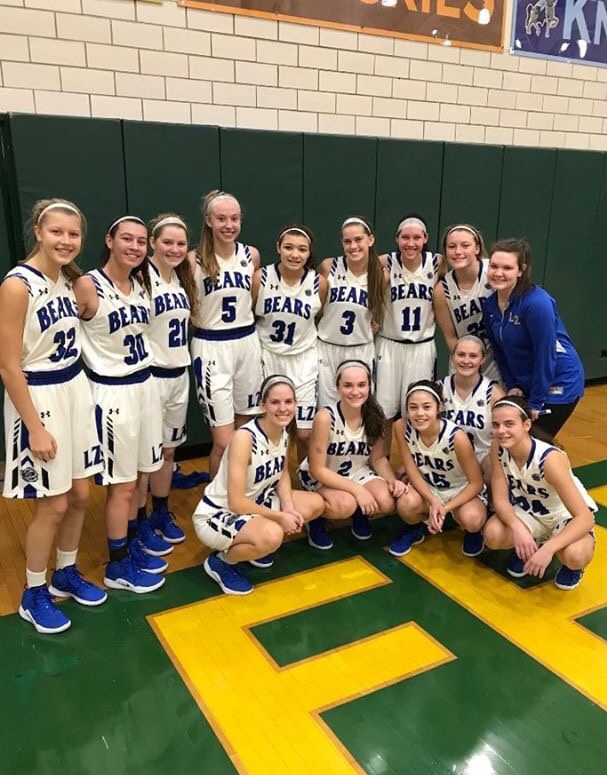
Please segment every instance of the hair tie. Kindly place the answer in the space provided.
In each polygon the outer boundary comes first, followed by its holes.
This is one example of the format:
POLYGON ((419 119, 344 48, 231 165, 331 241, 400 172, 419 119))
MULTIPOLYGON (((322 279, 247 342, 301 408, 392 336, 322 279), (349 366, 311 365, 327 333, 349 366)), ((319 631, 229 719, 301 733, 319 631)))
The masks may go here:
POLYGON ((77 207, 68 203, 58 202, 54 202, 44 207, 38 216, 36 223, 38 226, 42 218, 48 211, 55 209, 65 209, 71 211, 76 214, 82 219, 82 214, 77 207))

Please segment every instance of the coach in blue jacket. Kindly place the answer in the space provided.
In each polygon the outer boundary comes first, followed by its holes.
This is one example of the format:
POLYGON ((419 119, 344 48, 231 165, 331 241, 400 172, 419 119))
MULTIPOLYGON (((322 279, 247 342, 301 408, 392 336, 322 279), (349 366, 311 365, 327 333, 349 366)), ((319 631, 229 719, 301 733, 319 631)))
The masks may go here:
POLYGON ((512 395, 524 395, 533 413, 533 417, 542 428, 552 435, 557 433, 572 413, 584 391, 584 373, 582 363, 557 310, 555 300, 543 289, 531 283, 531 251, 527 242, 517 239, 507 239, 496 243, 491 250, 488 272, 488 281, 495 292, 486 301, 483 313, 484 325, 507 391, 512 395))

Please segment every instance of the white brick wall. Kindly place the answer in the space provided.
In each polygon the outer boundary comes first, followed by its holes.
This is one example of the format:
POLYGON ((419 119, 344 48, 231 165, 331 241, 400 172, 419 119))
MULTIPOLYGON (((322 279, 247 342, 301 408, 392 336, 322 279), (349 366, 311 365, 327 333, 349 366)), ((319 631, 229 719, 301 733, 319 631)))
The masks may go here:
MULTIPOLYGON (((492 53, 221 13, 180 8, 175 0, 154 4, 122 0, 0 0, 0 110, 70 115, 120 117, 145 120, 421 139, 607 150, 607 69, 513 56, 508 51, 492 53)), ((510 35, 510 18, 505 19, 505 37, 510 35)))

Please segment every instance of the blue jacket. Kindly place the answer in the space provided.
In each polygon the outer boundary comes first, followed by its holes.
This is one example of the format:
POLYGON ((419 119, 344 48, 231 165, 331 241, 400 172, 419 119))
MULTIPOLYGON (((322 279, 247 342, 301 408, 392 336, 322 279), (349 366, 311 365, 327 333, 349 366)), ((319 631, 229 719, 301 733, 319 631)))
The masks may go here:
POLYGON ((544 404, 568 404, 582 396, 584 388, 584 373, 581 361, 557 311, 555 300, 542 288, 534 286, 521 296, 511 296, 509 305, 503 314, 499 309, 495 292, 487 299, 483 309, 484 325, 507 391, 516 386, 523 391, 531 408, 539 411, 544 404))

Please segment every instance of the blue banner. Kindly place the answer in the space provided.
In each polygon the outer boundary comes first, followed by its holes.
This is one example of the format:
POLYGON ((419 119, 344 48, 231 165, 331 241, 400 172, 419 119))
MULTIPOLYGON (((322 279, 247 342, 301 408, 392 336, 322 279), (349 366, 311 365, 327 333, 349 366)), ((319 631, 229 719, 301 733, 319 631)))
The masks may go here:
POLYGON ((512 53, 565 60, 581 63, 607 66, 607 0, 515 0, 513 24, 512 53))

